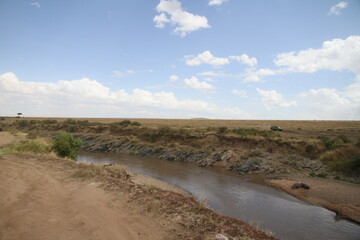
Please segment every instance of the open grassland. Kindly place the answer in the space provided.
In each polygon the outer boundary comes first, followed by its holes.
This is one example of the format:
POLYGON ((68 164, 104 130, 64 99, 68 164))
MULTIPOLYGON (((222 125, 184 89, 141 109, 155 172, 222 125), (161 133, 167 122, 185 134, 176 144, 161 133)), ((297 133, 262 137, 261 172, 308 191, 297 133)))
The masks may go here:
MULTIPOLYGON (((353 174, 360 174, 360 121, 288 121, 266 120, 220 120, 198 119, 89 119, 80 118, 78 119, 56 118, 2 118, 0 122, 0 129, 27 131, 32 135, 53 133, 59 131, 65 131, 77 134, 91 134, 118 137, 123 137, 126 141, 139 145, 147 145, 155 149, 169 148, 185 152, 207 151, 220 152, 225 150, 232 149, 239 155, 249 155, 248 150, 258 150, 270 154, 276 153, 288 155, 292 154, 312 159, 318 159, 335 171, 353 174), (280 126, 284 131, 270 131, 272 125, 280 126)), ((222 165, 229 168, 235 161, 228 161, 222 165)), ((327 175, 327 173, 310 173, 316 175, 327 175)), ((200 163, 205 166, 210 164, 200 163)))

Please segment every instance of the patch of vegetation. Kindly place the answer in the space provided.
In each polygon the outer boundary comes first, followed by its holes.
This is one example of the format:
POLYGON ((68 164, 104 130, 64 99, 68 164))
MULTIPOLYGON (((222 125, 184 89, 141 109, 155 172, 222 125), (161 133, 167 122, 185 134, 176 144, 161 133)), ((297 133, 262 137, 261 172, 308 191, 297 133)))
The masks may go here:
POLYGON ((358 148, 354 146, 346 146, 339 148, 326 152, 321 156, 321 160, 331 168, 332 170, 340 172, 360 174, 360 148, 358 148))
POLYGON ((45 119, 47 120, 42 120, 42 123, 45 124, 57 124, 58 122, 59 121, 55 120, 45 119))
POLYGON ((77 124, 77 121, 72 119, 68 119, 63 122, 65 124, 71 124, 69 125, 73 124, 77 124))
POLYGON ((266 138, 271 137, 277 136, 274 132, 270 131, 260 130, 252 128, 235 128, 237 129, 233 129, 232 132, 238 135, 243 136, 261 136, 266 138))
POLYGON ((4 147, 0 149, 0 153, 2 154, 6 154, 10 153, 14 154, 19 153, 26 153, 39 155, 40 154, 46 154, 51 153, 52 149, 50 145, 36 140, 26 140, 16 144, 11 144, 4 147))
POLYGON ((217 131, 219 134, 225 134, 228 130, 228 128, 226 127, 219 127, 217 131))
POLYGON ((28 127, 30 124, 30 122, 26 120, 17 120, 15 123, 17 127, 22 128, 28 127))
POLYGON ((334 149, 336 141, 335 139, 331 139, 327 137, 318 137, 324 146, 326 150, 330 150, 334 149))
POLYGON ((134 126, 141 126, 141 123, 140 123, 136 121, 133 122, 129 125, 134 126))
POLYGON ((58 132, 56 136, 53 145, 53 149, 57 156, 65 158, 66 157, 70 158, 74 160, 77 158, 78 152, 82 144, 81 140, 77 138, 72 136, 70 133, 66 132, 58 132))

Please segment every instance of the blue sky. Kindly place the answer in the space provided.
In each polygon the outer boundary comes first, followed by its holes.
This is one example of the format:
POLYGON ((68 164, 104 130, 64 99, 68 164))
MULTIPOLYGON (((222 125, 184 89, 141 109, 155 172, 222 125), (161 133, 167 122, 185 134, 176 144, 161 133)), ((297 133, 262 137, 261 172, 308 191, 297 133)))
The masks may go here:
POLYGON ((339 1, 323 0, 147 0, 116 1, 112 0, 37 0, 0 0, 0 115, 11 116, 20 111, 26 116, 71 117, 193 118, 200 117, 223 119, 351 119, 360 120, 360 0, 339 1))

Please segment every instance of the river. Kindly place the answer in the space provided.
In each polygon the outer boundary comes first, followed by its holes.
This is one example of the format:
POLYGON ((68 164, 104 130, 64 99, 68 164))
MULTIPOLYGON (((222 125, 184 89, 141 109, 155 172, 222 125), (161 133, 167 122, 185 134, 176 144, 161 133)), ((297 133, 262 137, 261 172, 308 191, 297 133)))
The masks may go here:
POLYGON ((245 180, 240 176, 236 174, 223 169, 213 168, 201 168, 192 163, 188 163, 170 162, 154 158, 98 153, 87 153, 83 152, 78 156, 78 161, 97 164, 106 164, 111 163, 126 165, 129 170, 151 176, 173 184, 189 192, 200 201, 205 199, 209 207, 223 215, 236 218, 256 226, 263 230, 267 230, 273 232, 275 237, 282 239, 301 240, 313 239, 356 240, 360 240, 360 225, 346 220, 337 218, 334 213, 324 208, 308 204, 276 189, 263 185, 252 183, 245 180))

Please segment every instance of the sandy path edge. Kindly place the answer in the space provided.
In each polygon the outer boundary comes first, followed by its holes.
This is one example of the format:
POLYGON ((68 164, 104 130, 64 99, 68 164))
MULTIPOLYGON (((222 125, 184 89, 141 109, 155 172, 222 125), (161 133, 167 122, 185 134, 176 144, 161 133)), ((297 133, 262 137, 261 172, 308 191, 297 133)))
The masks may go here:
POLYGON ((264 181, 269 185, 287 193, 299 199, 311 204, 323 207, 336 213, 340 217, 360 223, 360 185, 334 180, 299 176, 283 176, 285 177, 274 179, 269 178, 264 181), (299 182, 310 184, 310 190, 300 189, 291 189, 292 184, 299 182))

